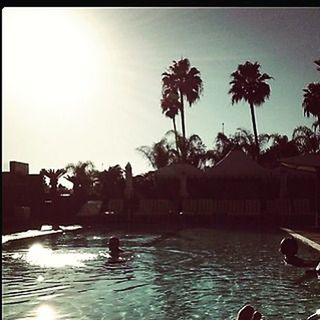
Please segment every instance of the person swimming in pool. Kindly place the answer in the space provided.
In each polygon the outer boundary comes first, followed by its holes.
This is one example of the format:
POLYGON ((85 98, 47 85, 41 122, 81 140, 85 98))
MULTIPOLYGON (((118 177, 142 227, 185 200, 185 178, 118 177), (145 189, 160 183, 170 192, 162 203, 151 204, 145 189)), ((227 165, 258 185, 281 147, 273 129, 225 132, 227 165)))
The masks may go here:
MULTIPOLYGON (((258 311, 251 305, 249 304, 247 304, 239 310, 237 315, 236 320, 259 320, 263 319, 262 316, 262 314, 258 311)), ((308 317, 306 320, 319 320, 320 318, 320 309, 318 309, 315 313, 308 317)))
POLYGON ((297 240, 291 237, 286 238, 282 239, 279 250, 284 256, 285 263, 296 267, 305 268, 311 268, 306 270, 303 276, 295 280, 296 285, 308 280, 316 278, 320 279, 320 258, 317 260, 305 260, 297 256, 298 250, 298 245, 297 240))
POLYGON ((258 311, 251 305, 249 304, 247 304, 239 310, 236 320, 261 320, 262 318, 262 314, 258 311))
POLYGON ((123 252, 124 252, 120 247, 120 241, 118 237, 113 236, 109 239, 108 243, 109 253, 110 255, 113 260, 117 260, 120 258, 120 254, 123 252))
POLYGON ((284 261, 288 264, 298 267, 307 268, 313 268, 315 269, 320 262, 320 259, 316 260, 305 260, 297 256, 298 250, 298 245, 297 240, 291 237, 289 237, 282 239, 279 250, 284 256, 284 261))

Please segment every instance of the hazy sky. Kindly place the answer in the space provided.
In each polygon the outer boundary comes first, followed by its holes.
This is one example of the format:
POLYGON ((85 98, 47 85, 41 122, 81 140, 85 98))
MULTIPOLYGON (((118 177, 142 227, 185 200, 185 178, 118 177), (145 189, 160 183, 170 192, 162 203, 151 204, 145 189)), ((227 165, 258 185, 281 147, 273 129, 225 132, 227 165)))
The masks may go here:
POLYGON ((172 122, 162 114, 159 103, 161 96, 161 75, 173 61, 185 57, 200 70, 204 85, 204 91, 200 101, 186 111, 186 125, 187 135, 198 133, 208 148, 212 148, 214 140, 224 122, 225 134, 234 133, 238 126, 252 130, 248 104, 232 105, 228 94, 230 75, 240 63, 259 61, 263 71, 274 77, 270 82, 272 92, 269 100, 255 111, 259 133, 278 133, 290 135, 297 125, 311 125, 314 119, 304 118, 302 106, 303 89, 308 83, 319 80, 319 74, 313 61, 320 58, 320 8, 148 8, 4 8, 2 12, 3 59, 2 150, 2 170, 7 172, 9 160, 28 162, 30 173, 38 173, 41 168, 61 168, 71 162, 91 160, 99 170, 119 163, 123 168, 129 160, 132 165, 134 175, 151 170, 146 160, 136 151, 137 147, 159 141, 172 126, 172 122))

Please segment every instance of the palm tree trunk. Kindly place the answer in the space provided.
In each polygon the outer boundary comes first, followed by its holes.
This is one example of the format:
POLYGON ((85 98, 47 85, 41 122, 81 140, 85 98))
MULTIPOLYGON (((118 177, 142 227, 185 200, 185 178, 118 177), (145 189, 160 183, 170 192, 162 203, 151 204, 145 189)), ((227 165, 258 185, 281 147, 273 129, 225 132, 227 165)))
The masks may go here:
POLYGON ((254 105, 251 103, 250 103, 251 119, 252 117, 253 128, 255 140, 256 148, 256 160, 258 160, 259 156, 259 147, 258 138, 256 122, 255 117, 254 109, 254 105))
POLYGON ((181 116, 182 132, 184 140, 186 138, 185 127, 185 121, 184 108, 184 104, 183 95, 181 91, 180 89, 180 94, 181 110, 181 116))
POLYGON ((182 128, 183 142, 182 147, 183 145, 182 155, 182 159, 185 160, 185 142, 186 138, 185 125, 184 105, 183 95, 180 89, 180 94, 181 110, 181 122, 182 128))
POLYGON ((172 119, 173 120, 173 124, 175 136, 176 150, 177 150, 178 158, 180 158, 180 154, 178 146, 178 142, 177 131, 175 119, 175 115, 172 119))

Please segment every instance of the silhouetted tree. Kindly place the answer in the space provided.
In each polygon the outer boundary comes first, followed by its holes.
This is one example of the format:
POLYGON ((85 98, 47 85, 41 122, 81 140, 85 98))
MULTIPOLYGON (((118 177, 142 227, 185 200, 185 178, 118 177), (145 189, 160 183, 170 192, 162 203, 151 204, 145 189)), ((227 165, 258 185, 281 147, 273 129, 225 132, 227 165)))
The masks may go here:
POLYGON ((303 106, 304 110, 304 115, 308 116, 309 118, 310 114, 317 118, 317 121, 320 122, 320 83, 310 83, 307 87, 306 89, 303 89, 304 93, 304 98, 302 106, 303 106))
MULTIPOLYGON (((234 139, 240 147, 242 147, 243 151, 254 159, 256 156, 256 144, 254 135, 248 130, 243 128, 237 128, 237 131, 234 136, 234 139)), ((268 134, 259 134, 258 137, 258 150, 263 151, 270 138, 268 134)))
POLYGON ((52 197, 56 197, 58 193, 58 181, 64 174, 65 176, 66 170, 64 169, 56 169, 58 170, 53 169, 45 170, 47 169, 42 169, 41 172, 41 174, 50 179, 49 180, 50 190, 52 197))
POLYGON ((292 139, 295 143, 300 154, 319 154, 320 152, 320 132, 318 133, 313 131, 309 128, 305 126, 300 126, 296 128, 295 128, 293 132, 292 139))
POLYGON ((208 161, 208 157, 206 147, 199 135, 195 134, 194 134, 189 137, 190 138, 184 139, 182 135, 178 135, 178 144, 179 148, 181 151, 181 153, 185 155, 185 157, 184 162, 185 162, 199 168, 203 168, 205 165, 207 159, 208 161))
POLYGON ((319 132, 320 130, 320 121, 318 120, 316 120, 312 125, 312 127, 315 133, 316 133, 318 127, 319 132))
POLYGON ((179 96, 176 94, 171 92, 167 92, 163 98, 161 100, 161 106, 163 113, 173 121, 173 128, 175 136, 176 150, 179 157, 178 138, 177 134, 178 135, 175 118, 178 114, 181 107, 181 103, 179 101, 179 96))
MULTIPOLYGON (((215 156, 215 162, 220 160, 232 149, 236 146, 240 147, 245 153, 249 155, 254 159, 256 156, 256 144, 255 139, 253 135, 249 130, 242 128, 237 128, 237 131, 235 133, 228 136, 221 132, 218 133, 215 142, 214 150, 215 156)), ((266 144, 269 140, 269 136, 266 134, 258 134, 258 143, 259 149, 263 150, 266 144)))
POLYGON ((93 182, 96 174, 93 163, 91 161, 87 161, 83 162, 80 161, 76 164, 71 163, 66 166, 66 169, 70 174, 65 178, 73 184, 73 191, 75 195, 86 198, 90 194, 92 190, 93 182))
POLYGON ((289 139, 287 135, 283 135, 276 133, 269 135, 270 140, 271 144, 265 151, 261 156, 260 162, 266 166, 271 168, 275 167, 279 165, 278 161, 282 158, 294 156, 298 155, 299 151, 295 142, 295 141, 289 139))
POLYGON ((105 170, 97 174, 97 178, 101 185, 101 195, 103 199, 108 199, 112 197, 121 197, 123 193, 124 185, 125 184, 124 171, 119 165, 114 165, 116 166, 109 166, 108 170, 105 170))
POLYGON ((207 153, 207 149, 205 145, 199 136, 195 134, 186 139, 180 134, 175 135, 174 130, 170 130, 166 133, 165 137, 158 142, 153 144, 152 146, 143 146, 136 149, 146 158, 155 170, 169 165, 173 163, 177 163, 181 161, 181 159, 178 155, 177 151, 173 147, 174 143, 172 138, 174 135, 177 139, 176 141, 180 154, 185 154, 183 162, 188 163, 199 168, 203 168, 206 164, 207 161, 211 160, 211 154, 207 153))
POLYGON ((200 71, 196 68, 191 66, 189 60, 186 58, 182 58, 178 61, 173 61, 173 65, 169 66, 168 71, 162 74, 162 96, 165 98, 171 93, 178 95, 180 105, 179 105, 181 116, 182 134, 185 140, 186 138, 185 120, 184 105, 184 98, 186 99, 190 106, 198 100, 203 90, 203 84, 202 80, 200 76, 200 71))
POLYGON ((254 107, 260 106, 270 95, 270 86, 265 82, 273 78, 266 73, 262 74, 260 72, 260 66, 257 62, 253 63, 247 61, 246 63, 238 65, 238 69, 234 72, 231 75, 233 79, 230 83, 231 87, 228 93, 232 95, 232 104, 237 103, 242 100, 246 101, 250 105, 251 116, 255 140, 257 157, 259 155, 259 146, 257 129, 255 115, 254 107))
POLYGON ((159 141, 160 142, 155 143, 151 146, 143 146, 139 147, 136 149, 138 152, 142 153, 145 158, 146 158, 154 169, 158 169, 166 166, 170 164, 176 160, 177 156, 177 155, 176 151, 172 148, 172 144, 165 138, 164 138, 159 141))
POLYGON ((151 171, 146 173, 139 175, 133 177, 133 188, 135 195, 135 197, 139 198, 143 197, 144 198, 153 198, 160 195, 157 192, 155 182, 154 172, 151 171))
POLYGON ((319 60, 315 60, 314 63, 318 66, 317 70, 320 71, 320 58, 319 60))

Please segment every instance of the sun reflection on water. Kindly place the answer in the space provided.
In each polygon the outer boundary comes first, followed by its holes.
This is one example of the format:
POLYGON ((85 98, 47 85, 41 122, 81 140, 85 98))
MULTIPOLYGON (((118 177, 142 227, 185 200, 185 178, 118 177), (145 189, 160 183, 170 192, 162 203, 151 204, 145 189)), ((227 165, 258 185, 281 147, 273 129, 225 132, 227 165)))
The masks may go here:
POLYGON ((88 253, 77 253, 73 252, 67 253, 62 253, 54 252, 52 249, 44 248, 41 244, 37 243, 30 247, 25 257, 25 260, 32 265, 36 265, 44 267, 48 267, 61 268, 67 266, 77 267, 81 267, 85 266, 84 261, 92 260, 96 259, 97 255, 88 253))
POLYGON ((56 313, 53 307, 46 304, 39 306, 36 310, 36 316, 35 320, 53 320, 57 319, 56 314, 56 313))

